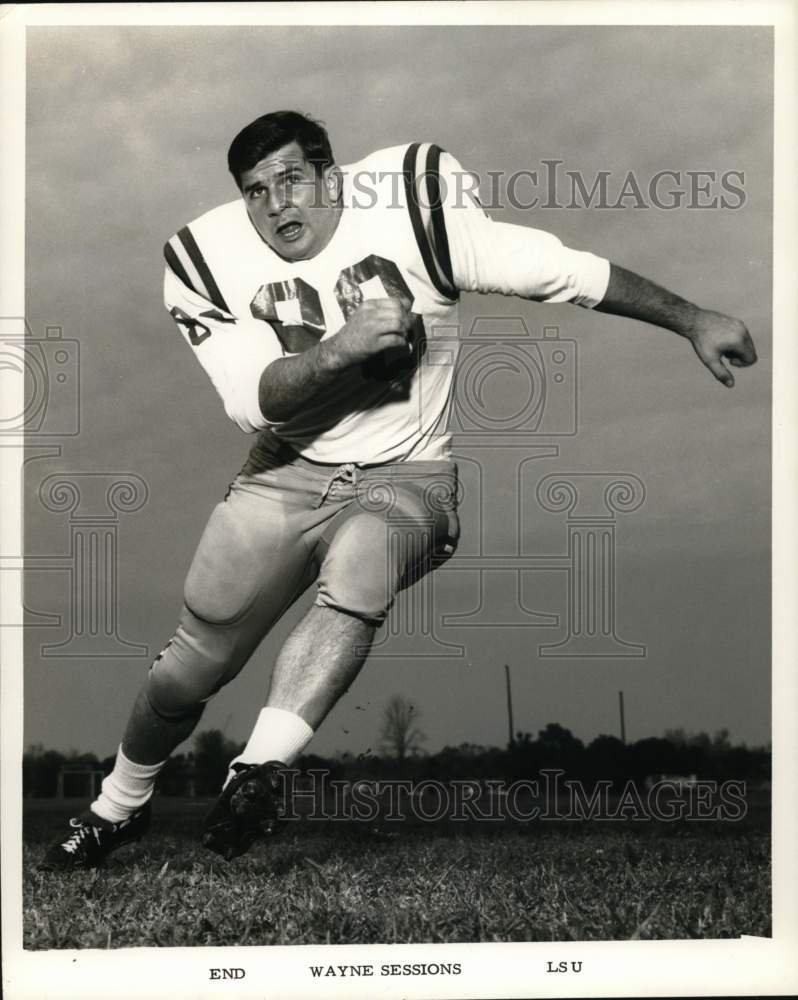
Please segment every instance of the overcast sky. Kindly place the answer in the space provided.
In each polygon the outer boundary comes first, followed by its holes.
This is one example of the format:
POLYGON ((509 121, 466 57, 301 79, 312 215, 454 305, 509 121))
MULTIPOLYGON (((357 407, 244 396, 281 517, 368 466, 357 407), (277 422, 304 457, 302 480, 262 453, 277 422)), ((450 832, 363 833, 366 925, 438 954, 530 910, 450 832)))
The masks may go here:
MULTIPOLYGON (((65 553, 70 545, 67 518, 44 510, 36 497, 42 478, 55 472, 135 472, 149 485, 148 503, 119 521, 119 632, 155 654, 174 630, 186 570, 206 519, 243 462, 250 442, 233 424, 161 304, 162 244, 178 227, 237 194, 224 164, 228 142, 244 124, 265 111, 294 106, 326 121, 339 163, 351 162, 382 146, 433 139, 484 178, 489 171, 538 170, 547 158, 591 181, 604 169, 616 198, 629 170, 646 186, 659 170, 681 171, 681 188, 689 192, 688 171, 743 172, 744 203, 738 208, 621 208, 495 209, 494 218, 551 230, 569 244, 625 264, 700 303, 744 318, 755 337, 761 361, 729 392, 714 382, 681 339, 653 328, 573 308, 465 295, 464 327, 476 316, 523 317, 534 336, 553 323, 578 344, 578 434, 559 440, 560 454, 525 465, 520 549, 525 553, 565 553, 566 521, 534 504, 534 486, 543 475, 561 471, 635 474, 646 486, 642 508, 617 519, 617 634, 648 649, 644 659, 539 659, 537 646, 563 637, 565 628, 439 627, 441 638, 465 646, 464 658, 373 658, 313 743, 318 752, 376 749, 380 709, 393 691, 419 704, 429 750, 466 741, 499 745, 506 739, 503 663, 513 667, 516 728, 533 732, 556 720, 584 739, 618 731, 617 691, 625 691, 629 738, 661 734, 666 728, 729 729, 735 741, 769 741, 770 503, 771 32, 763 28, 116 28, 30 29, 28 78, 27 317, 35 333, 54 323, 80 342, 81 432, 62 441, 62 456, 28 463, 27 552, 65 553)), ((66 630, 35 628, 27 633, 26 742, 112 753, 149 660, 41 658, 39 646, 66 638, 66 630)), ((463 553, 475 553, 484 521, 483 552, 517 551, 515 469, 520 453, 464 448, 463 553), (476 490, 477 460, 484 487, 476 490)), ((244 673, 211 704, 203 722, 243 741, 263 700, 276 649, 311 597, 309 593, 267 639, 244 673)), ((479 604, 476 574, 454 564, 437 581, 435 615, 473 611, 479 604)), ((565 615, 565 573, 526 574, 520 599, 528 610, 565 615)), ((39 571, 28 576, 27 606, 69 616, 67 574, 39 571)), ((512 408, 520 388, 509 378, 492 385, 494 406, 512 408)))

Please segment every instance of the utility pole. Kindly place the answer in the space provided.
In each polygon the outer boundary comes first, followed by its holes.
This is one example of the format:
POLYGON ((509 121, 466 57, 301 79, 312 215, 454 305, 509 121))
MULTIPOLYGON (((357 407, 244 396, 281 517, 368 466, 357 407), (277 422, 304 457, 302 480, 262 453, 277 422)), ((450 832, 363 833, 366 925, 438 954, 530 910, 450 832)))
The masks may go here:
POLYGON ((506 677, 507 705, 508 717, 509 748, 512 749, 514 742, 514 732, 513 711, 511 687, 511 681, 509 667, 506 663, 504 666, 506 677))
POLYGON ((621 736, 621 740, 624 745, 626 744, 625 711, 624 710, 624 698, 623 691, 618 691, 619 701, 620 727, 621 736))

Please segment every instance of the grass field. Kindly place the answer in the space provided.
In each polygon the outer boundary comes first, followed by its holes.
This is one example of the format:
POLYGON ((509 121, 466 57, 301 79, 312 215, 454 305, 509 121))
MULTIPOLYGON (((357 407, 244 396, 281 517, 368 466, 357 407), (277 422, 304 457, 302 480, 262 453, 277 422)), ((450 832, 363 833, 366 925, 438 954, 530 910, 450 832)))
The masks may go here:
POLYGON ((197 832, 207 801, 156 799, 153 829, 147 839, 112 856, 103 870, 66 875, 40 874, 35 867, 48 843, 64 830, 66 818, 78 811, 77 804, 43 800, 26 802, 24 861, 24 942, 27 949, 157 946, 726 938, 742 934, 771 936, 768 812, 739 823, 528 823, 493 827, 395 824, 376 830, 363 824, 287 823, 278 838, 255 845, 246 856, 227 864, 198 845, 197 832))

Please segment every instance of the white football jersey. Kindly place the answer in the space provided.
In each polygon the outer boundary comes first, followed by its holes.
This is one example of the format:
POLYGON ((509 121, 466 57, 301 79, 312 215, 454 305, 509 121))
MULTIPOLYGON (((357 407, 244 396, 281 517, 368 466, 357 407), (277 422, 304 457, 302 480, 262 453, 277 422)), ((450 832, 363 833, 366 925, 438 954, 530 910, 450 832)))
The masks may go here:
POLYGON ((556 237, 536 229, 493 222, 484 212, 474 194, 473 178, 436 145, 414 143, 377 152, 343 169, 343 212, 330 242, 314 259, 285 261, 262 240, 249 219, 243 199, 217 207, 182 229, 166 243, 165 304, 222 398, 228 415, 248 433, 267 428, 310 460, 327 463, 375 463, 449 457, 448 406, 458 349, 458 301, 459 291, 497 292, 545 301, 571 301, 591 308, 603 299, 609 277, 609 263, 602 258, 565 248, 556 237), (364 298, 407 297, 418 318, 408 351, 387 351, 361 366, 350 368, 297 415, 281 423, 270 423, 259 410, 258 389, 261 371, 275 359, 304 351, 339 330, 364 298))

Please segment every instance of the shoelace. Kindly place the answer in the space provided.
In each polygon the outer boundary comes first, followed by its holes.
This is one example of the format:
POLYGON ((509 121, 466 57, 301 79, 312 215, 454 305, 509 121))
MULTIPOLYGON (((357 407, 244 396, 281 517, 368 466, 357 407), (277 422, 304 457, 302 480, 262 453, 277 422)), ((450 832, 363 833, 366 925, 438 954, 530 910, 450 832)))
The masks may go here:
POLYGON ((69 825, 75 828, 75 832, 61 845, 64 850, 71 854, 76 852, 86 838, 92 834, 99 844, 99 831, 95 827, 80 823, 80 821, 72 818, 69 825))

